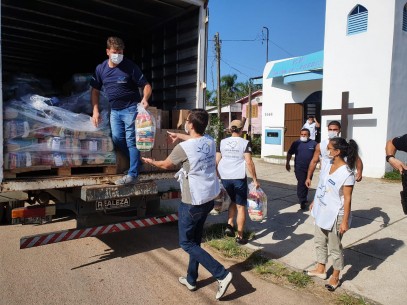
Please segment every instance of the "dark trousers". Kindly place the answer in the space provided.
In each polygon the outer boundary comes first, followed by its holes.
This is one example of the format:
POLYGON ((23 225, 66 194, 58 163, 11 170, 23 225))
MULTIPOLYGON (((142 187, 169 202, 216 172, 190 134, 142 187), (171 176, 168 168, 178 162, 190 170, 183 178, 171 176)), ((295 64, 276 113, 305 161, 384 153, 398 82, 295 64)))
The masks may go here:
POLYGON ((213 200, 201 205, 196 205, 186 204, 181 202, 178 211, 179 242, 182 249, 189 254, 189 261, 187 273, 187 282, 195 287, 198 276, 198 270, 199 264, 206 268, 217 280, 222 280, 227 276, 228 272, 224 267, 207 252, 201 248, 201 244, 204 224, 208 214, 214 208, 214 202, 213 200))
POLYGON ((308 196, 308 189, 305 183, 307 176, 307 170, 296 170, 298 169, 295 170, 295 174, 297 181, 297 196, 300 204, 301 203, 305 203, 309 200, 307 198, 308 196))

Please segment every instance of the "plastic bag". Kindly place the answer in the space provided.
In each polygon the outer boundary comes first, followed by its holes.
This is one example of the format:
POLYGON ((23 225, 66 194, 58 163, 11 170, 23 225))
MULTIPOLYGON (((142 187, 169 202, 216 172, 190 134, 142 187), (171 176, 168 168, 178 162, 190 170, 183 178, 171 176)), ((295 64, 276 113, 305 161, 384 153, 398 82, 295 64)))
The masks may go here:
POLYGON ((154 116, 148 111, 139 103, 137 106, 138 112, 135 123, 136 125, 136 146, 139 151, 149 151, 153 149, 154 145, 155 136, 156 130, 156 124, 154 116))
POLYGON ((249 192, 247 202, 248 213, 251 220, 254 221, 262 221, 267 215, 267 197, 263 190, 260 188, 256 188, 253 182, 251 182, 249 186, 249 192))
POLYGON ((212 215, 219 215, 220 213, 228 210, 231 203, 231 201, 230 197, 227 192, 222 183, 220 181, 220 192, 217 198, 215 198, 214 203, 214 207, 210 213, 212 215))

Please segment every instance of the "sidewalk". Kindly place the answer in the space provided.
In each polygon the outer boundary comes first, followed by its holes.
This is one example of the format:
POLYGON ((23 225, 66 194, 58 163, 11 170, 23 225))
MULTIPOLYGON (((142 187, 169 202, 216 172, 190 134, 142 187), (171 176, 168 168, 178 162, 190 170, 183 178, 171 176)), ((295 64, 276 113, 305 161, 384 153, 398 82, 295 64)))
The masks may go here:
MULTIPOLYGON (((345 251, 345 268, 341 274, 342 286, 336 291, 347 290, 383 304, 402 305, 406 304, 407 294, 407 216, 403 213, 400 200, 401 183, 393 183, 384 181, 380 179, 364 178, 361 182, 357 183, 354 189, 352 201, 352 226, 342 240, 345 251)), ((259 223, 248 220, 245 229, 256 232, 256 237, 248 246, 254 249, 260 249, 268 254, 273 258, 300 270, 311 268, 315 261, 315 255, 313 239, 314 226, 310 212, 300 210, 296 195, 296 180, 293 171, 287 172, 284 165, 271 164, 259 159, 255 159, 256 171, 262 187, 268 197, 268 217, 265 222, 259 223)), ((225 212, 219 216, 210 216, 208 222, 226 221, 227 216, 225 212)), ((319 171, 316 171, 311 187, 317 187, 319 171)), ((331 260, 328 264, 328 274, 332 273, 331 260)), ((310 192, 309 199, 313 199, 314 189, 310 192)))

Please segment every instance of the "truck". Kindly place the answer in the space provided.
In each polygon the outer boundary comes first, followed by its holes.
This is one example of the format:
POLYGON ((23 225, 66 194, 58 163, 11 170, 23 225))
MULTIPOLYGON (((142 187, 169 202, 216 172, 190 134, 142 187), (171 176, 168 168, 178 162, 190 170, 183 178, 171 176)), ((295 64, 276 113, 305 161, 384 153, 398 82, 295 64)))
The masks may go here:
MULTIPOLYGON (((125 42, 125 56, 137 62, 153 89, 150 105, 165 110, 204 108, 206 83, 206 66, 208 17, 207 0, 55 0, 1 0, 1 67, 0 72, 2 89, 0 93, 0 104, 2 111, 7 101, 8 83, 13 75, 35 75, 44 80, 51 80, 55 92, 47 92, 53 95, 64 91, 67 80, 80 73, 93 73, 97 64, 106 59, 105 45, 108 36, 120 36, 125 42)), ((11 172, 5 168, 3 157, 0 161, 0 219, 10 223, 37 221, 50 221, 55 212, 62 209, 72 211, 76 219, 76 228, 64 233, 25 237, 20 242, 20 247, 24 248, 81 237, 90 236, 177 220, 177 214, 160 215, 160 198, 169 197, 174 193, 173 172, 161 172, 147 171, 141 174, 137 185, 117 186, 111 183, 120 176, 125 165, 124 158, 117 158, 117 166, 60 170, 55 175, 46 171, 11 172), (111 226, 117 219, 125 219, 129 222, 111 226), (128 218, 116 217, 127 211, 128 218)), ((0 130, 0 137, 4 141, 2 115, 0 130)), ((4 147, 0 146, 1 153, 4 157, 4 147)))

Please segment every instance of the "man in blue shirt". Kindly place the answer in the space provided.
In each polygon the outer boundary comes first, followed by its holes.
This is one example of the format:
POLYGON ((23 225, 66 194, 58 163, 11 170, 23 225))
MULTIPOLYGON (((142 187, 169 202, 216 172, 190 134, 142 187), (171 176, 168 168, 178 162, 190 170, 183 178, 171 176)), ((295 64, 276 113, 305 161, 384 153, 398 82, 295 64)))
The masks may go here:
POLYGON ((308 187, 304 184, 307 178, 308 167, 313 157, 313 156, 317 142, 310 139, 310 132, 307 128, 303 128, 300 133, 300 139, 293 142, 290 148, 287 153, 286 162, 286 167, 287 171, 291 171, 290 161, 293 155, 295 155, 295 162, 294 171, 296 176, 297 182, 297 195, 301 208, 301 209, 305 210, 307 206, 308 187))
POLYGON ((102 87, 108 98, 111 106, 110 122, 113 142, 130 160, 130 166, 127 174, 115 182, 116 185, 134 184, 137 180, 138 172, 138 168, 140 164, 140 151, 136 148, 135 129, 135 121, 137 114, 137 104, 140 103, 145 109, 149 106, 148 101, 152 93, 151 85, 147 81, 138 66, 130 60, 123 56, 124 47, 124 42, 119 37, 108 37, 107 44, 106 53, 109 58, 97 66, 94 75, 91 80, 92 91, 91 95, 93 111, 93 123, 97 127, 100 121, 99 104, 100 91, 102 87), (139 88, 143 89, 143 97, 140 96, 139 88))

